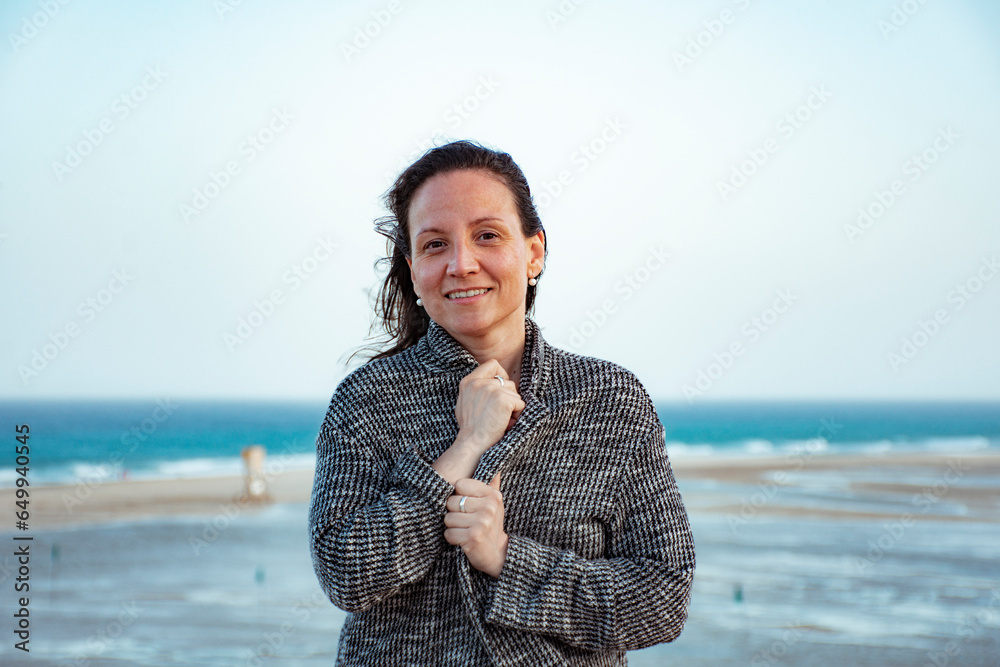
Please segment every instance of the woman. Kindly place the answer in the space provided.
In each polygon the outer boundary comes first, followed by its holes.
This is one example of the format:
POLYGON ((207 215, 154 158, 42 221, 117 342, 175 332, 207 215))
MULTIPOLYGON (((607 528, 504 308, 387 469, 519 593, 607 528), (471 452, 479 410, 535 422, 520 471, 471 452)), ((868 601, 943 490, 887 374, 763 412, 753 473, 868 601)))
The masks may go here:
POLYGON ((617 365, 550 347, 529 315, 546 254, 545 235, 522 172, 509 156, 463 140, 432 149, 401 174, 385 198, 392 215, 379 224, 390 240, 390 269, 380 295, 380 316, 394 344, 340 382, 317 439, 317 465, 309 518, 313 563, 321 585, 334 604, 350 613, 340 635, 338 665, 625 665, 625 651, 675 639, 685 623, 695 561, 691 532, 665 451, 664 432, 648 395, 634 375, 617 365))

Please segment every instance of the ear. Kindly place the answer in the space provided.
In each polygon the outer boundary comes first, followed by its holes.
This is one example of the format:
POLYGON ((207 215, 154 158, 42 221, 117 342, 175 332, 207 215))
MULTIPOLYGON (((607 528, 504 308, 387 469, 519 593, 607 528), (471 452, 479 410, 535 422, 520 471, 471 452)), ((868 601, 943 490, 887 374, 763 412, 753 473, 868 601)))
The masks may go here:
POLYGON ((526 240, 528 254, 528 267, 532 276, 537 276, 542 270, 544 266, 545 244, 545 238, 544 231, 540 231, 526 240))
POLYGON ((405 257, 407 263, 410 270, 410 276, 411 282, 415 287, 415 277, 412 266, 412 259, 408 257, 405 257))

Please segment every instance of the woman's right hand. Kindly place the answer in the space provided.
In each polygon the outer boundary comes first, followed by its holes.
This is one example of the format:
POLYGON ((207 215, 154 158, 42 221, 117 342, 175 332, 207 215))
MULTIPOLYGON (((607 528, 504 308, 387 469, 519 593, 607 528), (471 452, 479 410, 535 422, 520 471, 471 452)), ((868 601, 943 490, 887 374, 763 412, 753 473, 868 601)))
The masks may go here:
POLYGON ((479 456, 502 438, 512 421, 526 407, 515 386, 499 362, 495 360, 488 360, 480 365, 461 380, 455 412, 459 427, 459 435, 458 440, 462 440, 477 450, 479 456), (496 376, 504 377, 504 383, 502 387, 496 376))

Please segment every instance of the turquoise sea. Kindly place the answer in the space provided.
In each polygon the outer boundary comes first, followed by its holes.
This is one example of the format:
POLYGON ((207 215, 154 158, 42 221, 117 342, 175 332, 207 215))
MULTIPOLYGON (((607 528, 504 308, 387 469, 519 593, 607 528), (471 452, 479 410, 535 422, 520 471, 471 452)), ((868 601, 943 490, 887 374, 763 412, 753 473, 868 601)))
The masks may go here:
MULTIPOLYGON (((0 416, 13 435, 13 424, 29 424, 31 431, 33 481, 39 484, 105 480, 210 476, 242 473, 241 448, 253 444, 265 445, 270 455, 280 455, 286 467, 311 467, 314 462, 314 445, 328 402, 250 402, 161 399, 138 401, 9 401, 0 406, 0 416)), ((779 403, 657 404, 658 413, 665 427, 668 450, 672 457, 756 455, 779 455, 808 448, 809 452, 875 454, 893 451, 918 451, 951 454, 1000 449, 1000 403, 779 403)), ((0 472, 0 486, 10 486, 14 475, 12 457, 0 472)))

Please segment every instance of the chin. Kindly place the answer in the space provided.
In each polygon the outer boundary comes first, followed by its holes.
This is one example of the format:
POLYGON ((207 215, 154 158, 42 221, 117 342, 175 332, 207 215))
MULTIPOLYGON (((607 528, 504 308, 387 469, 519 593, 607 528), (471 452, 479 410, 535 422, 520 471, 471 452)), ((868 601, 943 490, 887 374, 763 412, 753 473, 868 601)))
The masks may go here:
POLYGON ((464 316, 462 317, 446 317, 435 320, 450 333, 464 336, 477 335, 484 333, 498 323, 488 318, 481 318, 464 316))
POLYGON ((439 319, 432 316, 434 320, 453 336, 478 336, 486 334, 495 328, 503 327, 510 317, 516 315, 516 311, 503 315, 499 315, 492 313, 469 313, 458 315, 443 316, 439 319))

